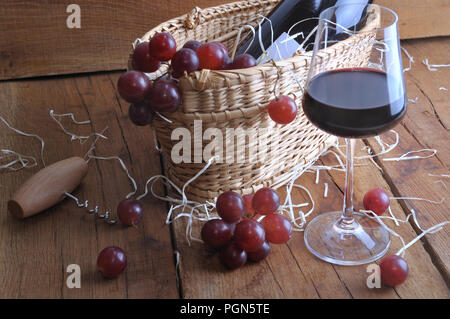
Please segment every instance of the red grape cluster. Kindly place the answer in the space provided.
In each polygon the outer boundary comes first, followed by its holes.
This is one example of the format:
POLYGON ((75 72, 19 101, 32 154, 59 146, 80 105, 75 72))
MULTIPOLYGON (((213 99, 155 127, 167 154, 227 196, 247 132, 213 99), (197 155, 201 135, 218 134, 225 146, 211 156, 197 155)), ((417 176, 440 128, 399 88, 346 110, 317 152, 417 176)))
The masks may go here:
POLYGON ((237 193, 230 191, 223 193, 218 197, 216 204, 216 210, 221 219, 214 219, 205 223, 201 231, 201 235, 202 239, 206 245, 213 248, 220 249, 219 257, 222 264, 230 269, 236 269, 246 264, 248 260, 255 262, 260 261, 267 257, 270 251, 270 247, 269 243, 278 244, 286 243, 292 237, 292 225, 288 219, 282 215, 276 213, 280 203, 280 199, 277 193, 273 190, 269 188, 262 188, 254 194, 246 195, 242 197, 237 193), (256 221, 263 217, 261 222, 256 221))
POLYGON ((168 78, 159 78, 152 83, 144 72, 149 73, 158 70, 162 62, 168 61, 173 58, 176 53, 176 43, 173 37, 168 33, 156 33, 149 42, 140 43, 135 49, 132 56, 132 65, 134 69, 125 73, 119 78, 117 86, 121 97, 131 104, 129 110, 129 117, 133 123, 139 126, 144 126, 150 124, 153 118, 153 112, 172 112, 176 111, 181 103, 181 92, 176 82, 168 78))
POLYGON ((161 32, 156 34, 147 42, 143 42, 136 46, 132 56, 132 65, 134 69, 123 74, 118 81, 118 91, 121 97, 131 104, 129 110, 129 117, 133 123, 139 126, 144 126, 150 124, 155 112, 164 112, 171 113, 176 111, 181 103, 181 91, 178 86, 177 79, 184 75, 203 69, 219 70, 248 68, 256 65, 256 61, 251 55, 245 54, 239 55, 233 61, 229 56, 227 48, 220 42, 201 43, 193 40, 186 42, 182 48, 177 51, 177 43, 170 33, 161 32), (149 73, 157 71, 163 62, 170 62, 170 70, 167 75, 156 80, 152 83, 144 73, 149 73))

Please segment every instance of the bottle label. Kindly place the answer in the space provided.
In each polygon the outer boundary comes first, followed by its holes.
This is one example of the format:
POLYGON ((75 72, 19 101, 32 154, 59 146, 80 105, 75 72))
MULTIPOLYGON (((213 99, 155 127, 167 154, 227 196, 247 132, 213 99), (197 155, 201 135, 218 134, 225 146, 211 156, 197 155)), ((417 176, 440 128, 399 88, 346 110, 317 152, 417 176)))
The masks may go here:
POLYGON ((272 59, 276 61, 292 57, 296 51, 300 48, 300 44, 294 39, 289 39, 289 35, 284 31, 273 43, 259 58, 261 62, 258 63, 266 63, 272 59))

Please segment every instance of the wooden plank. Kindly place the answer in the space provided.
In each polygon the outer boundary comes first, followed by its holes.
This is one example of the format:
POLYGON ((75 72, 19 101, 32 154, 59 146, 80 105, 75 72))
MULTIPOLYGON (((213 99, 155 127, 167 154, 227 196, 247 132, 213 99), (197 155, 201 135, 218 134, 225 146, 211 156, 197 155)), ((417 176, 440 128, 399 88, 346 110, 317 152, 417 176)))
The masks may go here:
MULTIPOLYGON (((402 205, 405 210, 414 209, 423 228, 427 228, 449 219, 450 206, 447 197, 448 191, 439 183, 435 181, 440 179, 428 175, 431 174, 437 175, 442 174, 448 174, 448 170, 436 156, 428 159, 419 159, 410 161, 396 162, 387 162, 380 160, 380 164, 388 178, 388 182, 393 191, 396 196, 417 197, 438 201, 444 198, 445 200, 440 204, 435 204, 424 201, 407 200, 408 205, 403 202, 402 205)), ((442 271, 447 281, 449 280, 449 270, 450 256, 448 255, 449 239, 449 231, 447 227, 435 234, 425 236, 425 241, 434 261, 442 271)), ((396 130, 401 136, 399 145, 394 150, 383 157, 398 157, 410 151, 423 149, 425 147, 418 139, 421 135, 414 135, 402 125, 398 125, 396 130)), ((377 145, 373 141, 369 141, 369 145, 379 152, 377 145)), ((387 136, 386 141, 392 142, 387 136)), ((446 146, 442 145, 438 150, 446 146)))
POLYGON ((66 9, 70 2, 53 1, 41 3, 29 0, 13 0, 0 7, 0 15, 0 79, 18 78, 34 76, 122 69, 126 67, 131 44, 135 39, 163 21, 185 14, 197 6, 204 8, 228 2, 224 0, 180 0, 158 1, 149 0, 145 1, 136 0, 114 1, 102 0, 98 1, 80 0, 76 2, 81 8, 81 28, 68 29, 66 22, 68 15, 66 9))
MULTIPOLYGON (((421 61, 427 57, 433 64, 441 64, 440 60, 445 59, 450 45, 450 39, 429 39, 417 41, 408 41, 403 45, 414 57, 416 62, 410 72, 405 73, 408 95, 413 100, 417 95, 420 101, 416 104, 410 103, 402 126, 398 126, 397 130, 401 137, 399 146, 390 154, 384 157, 397 157, 409 151, 431 148, 438 150, 434 158, 405 161, 403 165, 398 164, 402 162, 380 162, 389 179, 388 180, 398 196, 419 197, 438 201, 445 197, 444 203, 438 205, 422 201, 408 201, 408 204, 402 203, 405 209, 414 208, 418 215, 419 222, 426 228, 449 219, 450 215, 447 186, 449 180, 428 175, 448 174, 449 162, 449 154, 448 142, 450 138, 449 128, 448 101, 448 91, 439 91, 440 86, 448 86, 449 71, 448 67, 434 72, 428 71, 421 61)), ((432 235, 426 235, 425 241, 434 261, 442 271, 447 281, 449 281, 449 267, 450 257, 448 253, 449 242, 448 237, 450 230, 446 228, 440 232, 432 235)), ((374 142, 370 142, 370 146, 377 147, 374 142)))
MULTIPOLYGON (((69 15, 66 11, 68 4, 56 1, 49 1, 39 4, 31 0, 13 0, 0 7, 0 79, 5 79, 47 75, 74 73, 121 69, 126 67, 131 43, 138 37, 159 23, 186 13, 196 6, 204 8, 233 1, 225 0, 196 0, 142 1, 136 0, 114 1, 101 0, 93 2, 88 0, 76 1, 81 10, 81 28, 67 28, 66 21, 69 15)), ((379 0, 375 2, 393 9, 400 14, 400 30, 402 38, 416 38, 450 34, 450 0, 399 0, 395 1, 379 0)))
MULTIPOLYGON (((450 62, 448 52, 450 52, 450 37, 421 40, 412 40, 402 41, 402 44, 415 59, 411 71, 405 73, 405 78, 407 82, 408 94, 409 98, 414 99, 418 96, 419 100, 418 106, 410 102, 407 115, 414 114, 415 117, 422 113, 419 122, 434 123, 421 127, 412 127, 413 122, 408 122, 408 126, 415 131, 424 129, 429 130, 431 126, 440 132, 444 129, 446 130, 450 129, 450 113, 448 107, 448 103, 450 92, 450 68, 440 68, 435 71, 429 71, 422 61, 428 58, 429 64, 447 64, 450 62), (438 89, 442 87, 448 89, 449 91, 438 89), (408 85, 410 81, 414 85, 408 85)), ((424 138, 431 138, 426 142, 431 143, 438 138, 440 134, 420 134, 424 138)), ((404 65, 408 65, 405 59, 404 65)), ((446 156, 448 161, 449 156, 446 156)))
MULTIPOLYGON (((83 210, 77 208, 72 201, 67 200, 44 213, 22 221, 12 218, 6 211, 6 201, 2 202, 0 240, 0 297, 97 298, 101 297, 120 298, 175 298, 179 296, 176 281, 173 253, 169 228, 162 225, 166 209, 165 204, 147 197, 144 201, 145 216, 137 229, 119 225, 109 226, 100 220, 96 221, 83 210), (128 257, 128 270, 116 280, 104 280, 96 270, 95 263, 99 251, 109 245, 116 245, 124 249, 128 257), (69 264, 78 264, 81 268, 81 289, 67 289, 65 282, 67 277, 66 268, 69 264)), ((47 164, 74 155, 83 156, 89 147, 90 141, 81 146, 75 141, 71 143, 70 137, 62 133, 48 115, 50 109, 54 108, 57 113, 73 112, 79 120, 91 119, 93 125, 77 126, 64 121, 68 129, 79 134, 90 134, 93 129, 98 132, 108 125, 108 141, 99 141, 95 154, 102 156, 120 155, 139 185, 143 185, 147 177, 161 173, 159 156, 152 144, 153 138, 150 128, 137 128, 127 120, 127 105, 121 105, 115 94, 115 84, 120 74, 100 74, 82 77, 6 82, 0 83, 0 97, 4 104, 1 115, 17 128, 38 134, 46 140, 45 157, 47 164)), ((93 161, 89 162, 89 172, 82 185, 73 193, 81 199, 88 199, 90 203, 114 210, 117 204, 132 188, 125 174, 117 161, 93 161)), ((38 157, 40 150, 39 142, 30 138, 21 137, 7 129, 2 122, 1 126, 1 147, 12 149, 21 153, 38 157)), ((0 198, 7 199, 18 186, 38 168, 34 168, 12 173, 2 171, 0 175, 0 198)))
POLYGON ((450 15, 450 1, 448 0, 393 0, 376 0, 373 2, 387 7, 395 11, 399 16, 399 25, 400 37, 403 39, 410 39, 450 35, 450 22, 448 18, 450 15))

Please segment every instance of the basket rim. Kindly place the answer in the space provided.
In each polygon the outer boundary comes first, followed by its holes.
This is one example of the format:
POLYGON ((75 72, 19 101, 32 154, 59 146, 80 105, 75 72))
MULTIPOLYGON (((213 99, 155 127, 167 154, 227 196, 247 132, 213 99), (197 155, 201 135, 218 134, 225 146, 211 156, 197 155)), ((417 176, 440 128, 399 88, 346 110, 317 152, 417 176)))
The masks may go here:
MULTIPOLYGON (((283 0, 258 0, 244 1, 237 1, 216 6, 208 7, 203 9, 197 6, 188 13, 184 14, 161 23, 148 31, 141 37, 135 40, 139 39, 143 42, 149 41, 149 40, 156 32, 170 32, 170 28, 179 30, 182 29, 188 30, 193 29, 199 25, 222 16, 224 15, 223 8, 231 8, 231 10, 227 10, 228 13, 235 11, 237 12, 254 8, 260 6, 268 6, 277 4, 283 0), (187 19, 193 15, 198 15, 198 24, 196 24, 191 27, 186 26, 187 19), (181 28, 176 26, 181 24, 181 28)), ((271 61, 263 64, 259 64, 253 67, 243 69, 221 70, 210 70, 208 69, 196 71, 182 77, 183 78, 189 77, 199 79, 206 75, 201 73, 205 71, 212 75, 224 76, 235 75, 237 77, 249 75, 249 73, 254 73, 255 70, 260 70, 266 68, 273 69, 274 67, 271 61)), ((287 64, 307 58, 311 57, 310 52, 302 52, 304 53, 294 55, 293 57, 277 61, 277 64, 285 60, 287 64)), ((134 48, 132 44, 131 52, 129 56, 128 66, 131 66, 131 60, 134 48)), ((162 67, 156 71, 148 74, 156 74, 160 72, 162 67)))
MULTIPOLYGON (((179 78, 179 82, 188 82, 192 88, 200 91, 204 89, 210 88, 211 83, 221 83, 232 80, 239 80, 242 84, 250 82, 264 75, 274 72, 278 72, 278 69, 297 67, 309 67, 309 63, 314 51, 302 51, 289 58, 275 61, 269 61, 250 68, 226 70, 212 70, 208 69, 200 70, 185 75, 179 78)), ((171 32, 171 30, 191 30, 204 23, 223 16, 225 12, 240 12, 252 9, 259 6, 266 6, 275 5, 282 0, 255 0, 247 1, 243 0, 224 4, 203 9, 196 7, 190 12, 163 22, 145 33, 141 38, 136 38, 144 42, 148 41, 156 32, 171 32), (196 19, 196 23, 191 22, 192 19, 196 19), (231 8, 228 10, 223 10, 227 8, 231 8), (186 25, 189 20, 189 26, 186 25)), ((165 73, 169 65, 163 64, 157 71, 150 73, 146 73, 152 80, 156 79, 165 73)), ((336 46, 331 46, 323 51, 332 56, 337 54, 336 46)), ((134 49, 132 44, 131 52, 129 56, 128 65, 129 70, 133 69, 131 61, 134 49)), ((351 37, 341 42, 350 41, 351 37)))

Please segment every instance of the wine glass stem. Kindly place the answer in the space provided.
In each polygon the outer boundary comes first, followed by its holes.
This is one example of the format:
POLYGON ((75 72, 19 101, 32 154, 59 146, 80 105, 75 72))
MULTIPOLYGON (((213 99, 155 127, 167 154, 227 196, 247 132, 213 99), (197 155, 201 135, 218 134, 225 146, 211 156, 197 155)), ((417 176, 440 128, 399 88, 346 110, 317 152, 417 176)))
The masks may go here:
POLYGON ((355 144, 355 139, 350 139, 346 138, 346 174, 344 193, 344 199, 343 212, 342 217, 340 221, 340 227, 345 228, 354 228, 354 221, 353 214, 354 210, 353 201, 353 174, 354 170, 353 164, 353 160, 355 144))

